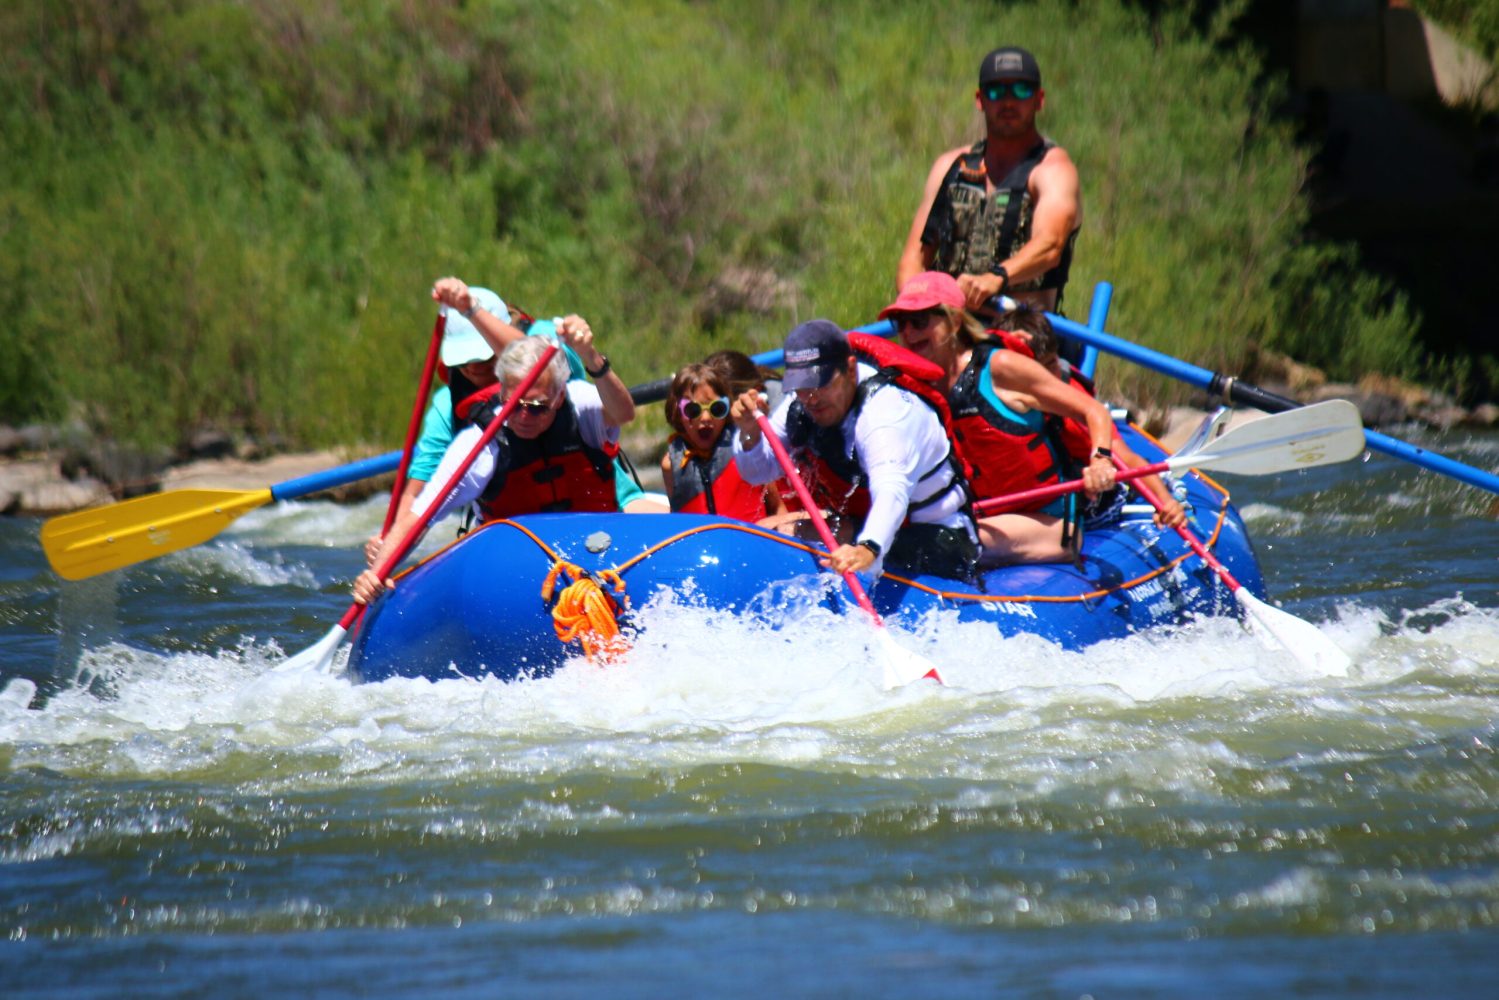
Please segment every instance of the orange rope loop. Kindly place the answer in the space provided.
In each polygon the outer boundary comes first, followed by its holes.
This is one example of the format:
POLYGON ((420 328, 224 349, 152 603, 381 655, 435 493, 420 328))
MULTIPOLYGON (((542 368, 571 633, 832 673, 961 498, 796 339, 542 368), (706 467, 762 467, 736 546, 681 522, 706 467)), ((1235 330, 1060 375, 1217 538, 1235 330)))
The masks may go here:
POLYGON ((621 605, 600 583, 608 584, 615 594, 622 595, 626 586, 618 571, 604 570, 591 574, 576 565, 557 559, 542 584, 543 601, 551 602, 561 575, 565 573, 574 579, 557 596, 552 612, 556 634, 562 643, 580 641, 589 661, 607 664, 626 653, 630 647, 629 640, 621 635, 617 619, 621 605))

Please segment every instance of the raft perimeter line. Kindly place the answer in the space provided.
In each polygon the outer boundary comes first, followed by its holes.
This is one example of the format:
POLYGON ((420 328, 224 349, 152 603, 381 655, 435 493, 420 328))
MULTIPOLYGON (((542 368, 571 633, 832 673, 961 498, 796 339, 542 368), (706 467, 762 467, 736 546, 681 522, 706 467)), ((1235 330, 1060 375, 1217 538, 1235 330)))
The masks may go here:
MULTIPOLYGON (((1038 603, 1084 603, 1123 590, 1130 589, 1169 572, 1194 555, 1188 551, 1150 572, 1110 587, 1068 596, 1034 595, 1000 595, 944 591, 892 573, 884 575, 897 582, 945 600, 977 602, 1038 603)), ((637 564, 666 547, 700 533, 720 530, 741 531, 818 556, 822 550, 755 526, 719 523, 696 526, 653 544, 637 555, 613 568, 621 576, 637 564)), ((497 525, 506 525, 523 533, 554 561, 563 558, 527 527, 507 518, 485 523, 479 530, 497 525)), ((1227 505, 1219 508, 1216 523, 1204 543, 1210 548, 1215 545, 1226 519, 1227 505)))

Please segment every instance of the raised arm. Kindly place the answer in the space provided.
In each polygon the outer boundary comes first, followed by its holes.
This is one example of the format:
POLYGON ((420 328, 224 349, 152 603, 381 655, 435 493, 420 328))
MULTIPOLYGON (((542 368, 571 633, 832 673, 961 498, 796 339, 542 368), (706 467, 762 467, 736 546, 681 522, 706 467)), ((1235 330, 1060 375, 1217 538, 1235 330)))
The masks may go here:
POLYGON ((432 298, 465 316, 474 326, 498 356, 508 344, 524 337, 524 333, 482 306, 471 293, 466 283, 455 277, 444 277, 433 283, 432 298))
POLYGON ((632 421, 635 414, 635 405, 628 389, 615 371, 606 356, 597 350, 592 329, 587 321, 576 315, 568 315, 558 324, 557 332, 560 339, 577 353, 598 392, 603 405, 606 425, 613 428, 619 428, 632 421))

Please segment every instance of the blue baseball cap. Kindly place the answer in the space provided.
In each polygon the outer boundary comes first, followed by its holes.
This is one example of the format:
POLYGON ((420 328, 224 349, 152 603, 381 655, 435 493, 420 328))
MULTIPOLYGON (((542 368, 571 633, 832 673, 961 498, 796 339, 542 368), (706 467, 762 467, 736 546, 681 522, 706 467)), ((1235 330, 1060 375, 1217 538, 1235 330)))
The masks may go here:
POLYGON ((826 319, 816 319, 797 326, 787 336, 784 349, 785 371, 782 386, 784 391, 807 390, 817 389, 828 383, 846 364, 851 352, 846 332, 836 324, 826 319))

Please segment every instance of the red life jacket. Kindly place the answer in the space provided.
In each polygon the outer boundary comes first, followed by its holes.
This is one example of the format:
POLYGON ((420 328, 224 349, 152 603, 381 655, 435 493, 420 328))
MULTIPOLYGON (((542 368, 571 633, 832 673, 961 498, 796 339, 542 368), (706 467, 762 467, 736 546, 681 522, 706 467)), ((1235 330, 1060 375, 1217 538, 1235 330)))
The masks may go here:
MULTIPOLYGON (((973 470, 970 483, 976 499, 989 499, 1060 481, 1067 470, 1067 453, 1057 433, 1047 427, 1044 413, 1034 410, 1018 415, 985 391, 991 354, 1003 346, 993 341, 976 346, 967 365, 948 395, 953 415, 955 443, 973 470)), ((1021 510, 1037 510, 1047 505, 1047 500, 1021 510)))
MULTIPOLYGON (((517 437, 507 425, 496 438, 501 453, 495 474, 477 501, 485 521, 524 514, 569 511, 610 512, 619 510, 615 482, 614 457, 620 452, 617 443, 595 448, 583 439, 575 406, 567 398, 546 431, 534 440, 517 437)), ((457 407, 463 418, 486 427, 500 407, 497 398, 502 386, 498 384, 476 393, 457 407)))
POLYGON ((1035 358, 1034 352, 1028 340, 1019 334, 1012 331, 995 328, 985 331, 1000 340, 1005 348, 1022 356, 1033 359, 1035 358))
POLYGON ((670 439, 667 452, 673 471, 673 480, 670 501, 672 512, 713 514, 753 522, 766 517, 765 486, 748 484, 740 475, 733 457, 733 425, 727 425, 711 454, 704 460, 691 455, 683 438, 676 434, 670 439))
MULTIPOLYGON (((798 455, 798 469, 818 505, 859 520, 868 515, 870 503, 865 474, 843 440, 842 421, 834 427, 817 427, 798 402, 792 402, 787 415, 787 436, 798 455)), ((878 368, 877 374, 859 383, 850 411, 856 414, 870 394, 889 384, 917 395, 935 411, 950 442, 945 458, 918 478, 923 481, 951 466, 956 486, 965 489, 969 470, 952 443, 954 438, 952 417, 946 396, 933 384, 945 377, 942 368, 894 342, 873 335, 851 332, 847 340, 857 356, 878 368)), ((909 505, 908 513, 937 501, 949 491, 941 489, 924 500, 909 505)), ((800 504, 787 503, 789 509, 800 509, 800 504)))

